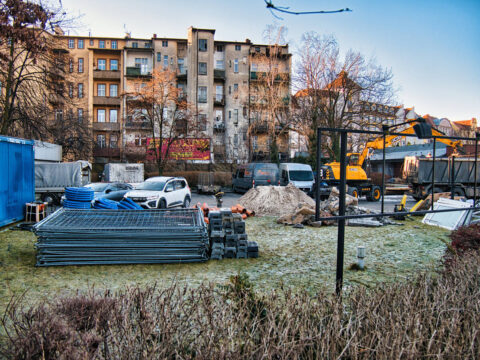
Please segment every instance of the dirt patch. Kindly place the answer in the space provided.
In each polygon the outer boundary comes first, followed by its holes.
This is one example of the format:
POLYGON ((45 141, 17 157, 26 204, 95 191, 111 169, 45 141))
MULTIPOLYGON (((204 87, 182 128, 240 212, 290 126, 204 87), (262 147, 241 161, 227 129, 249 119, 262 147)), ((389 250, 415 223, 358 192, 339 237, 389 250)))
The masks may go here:
POLYGON ((310 206, 315 206, 315 201, 303 192, 294 186, 290 184, 286 186, 259 186, 251 189, 239 199, 238 203, 250 210, 254 210, 256 215, 265 216, 265 215, 274 216, 281 216, 292 213, 298 208, 301 203, 310 206))

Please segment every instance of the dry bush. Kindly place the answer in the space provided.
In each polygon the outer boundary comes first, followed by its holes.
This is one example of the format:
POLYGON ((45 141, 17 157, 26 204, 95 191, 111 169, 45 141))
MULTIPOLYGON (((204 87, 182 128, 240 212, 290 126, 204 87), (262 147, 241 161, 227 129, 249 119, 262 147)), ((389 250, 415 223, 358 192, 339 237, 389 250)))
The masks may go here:
POLYGON ((342 300, 330 294, 311 295, 283 289, 263 295, 257 294, 244 276, 233 277, 228 285, 222 286, 205 285, 195 288, 171 286, 164 289, 152 287, 146 289, 132 288, 116 294, 77 296, 71 299, 51 300, 48 304, 24 310, 18 302, 12 302, 2 320, 0 344, 0 357, 30 359, 84 358, 153 359, 163 358, 294 359, 304 358, 311 359, 416 359, 421 358, 480 359, 480 254, 459 258, 448 272, 420 276, 405 283, 383 284, 372 290, 359 287, 345 293, 342 300))

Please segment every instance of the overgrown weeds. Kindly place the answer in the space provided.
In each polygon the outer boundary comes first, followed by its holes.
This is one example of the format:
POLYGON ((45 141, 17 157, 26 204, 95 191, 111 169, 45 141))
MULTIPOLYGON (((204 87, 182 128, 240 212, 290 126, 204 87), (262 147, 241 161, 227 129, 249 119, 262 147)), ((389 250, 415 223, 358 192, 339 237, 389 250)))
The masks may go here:
POLYGON ((421 358, 480 359, 480 255, 476 253, 459 258, 447 272, 418 276, 410 282, 380 285, 371 291, 359 286, 344 295, 342 301, 333 295, 324 293, 313 296, 307 293, 281 289, 258 296, 246 277, 241 275, 233 277, 227 286, 219 287, 208 285, 192 288, 173 285, 166 288, 132 288, 114 294, 89 292, 68 298, 54 299, 44 305, 23 309, 21 299, 13 299, 1 321, 0 356, 8 358, 37 359, 98 359, 221 358, 235 359, 250 358, 307 358, 384 359, 397 358, 414 359, 421 358))

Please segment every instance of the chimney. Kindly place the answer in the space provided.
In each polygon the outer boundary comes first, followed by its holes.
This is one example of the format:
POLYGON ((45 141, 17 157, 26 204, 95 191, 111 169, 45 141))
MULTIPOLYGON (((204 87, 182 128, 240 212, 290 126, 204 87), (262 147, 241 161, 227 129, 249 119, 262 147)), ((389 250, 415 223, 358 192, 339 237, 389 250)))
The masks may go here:
POLYGON ((153 35, 153 39, 156 39, 157 38, 157 34, 154 33, 153 35))
POLYGON ((247 44, 251 44, 251 40, 247 38, 245 41, 247 44))

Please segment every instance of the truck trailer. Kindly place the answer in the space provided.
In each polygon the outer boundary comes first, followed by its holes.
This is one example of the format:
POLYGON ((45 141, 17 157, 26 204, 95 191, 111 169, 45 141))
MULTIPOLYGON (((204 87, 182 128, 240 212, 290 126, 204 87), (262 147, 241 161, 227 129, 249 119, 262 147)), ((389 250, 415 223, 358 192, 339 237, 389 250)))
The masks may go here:
MULTIPOLYGON (((433 158, 421 158, 413 156, 407 156, 404 161, 404 173, 414 198, 418 200, 423 199, 431 193, 449 192, 453 189, 454 196, 465 196, 468 198, 474 198, 475 170, 475 159, 470 157, 461 157, 435 158, 435 177, 432 185, 433 158)), ((478 188, 480 179, 480 162, 476 169, 477 174, 476 179, 478 188)), ((477 197, 480 192, 477 187, 477 197)))

